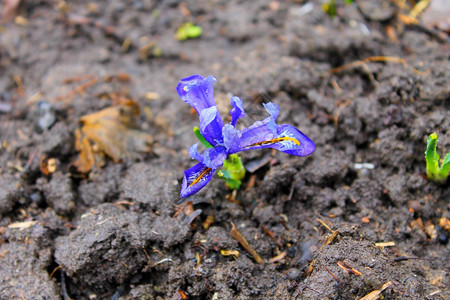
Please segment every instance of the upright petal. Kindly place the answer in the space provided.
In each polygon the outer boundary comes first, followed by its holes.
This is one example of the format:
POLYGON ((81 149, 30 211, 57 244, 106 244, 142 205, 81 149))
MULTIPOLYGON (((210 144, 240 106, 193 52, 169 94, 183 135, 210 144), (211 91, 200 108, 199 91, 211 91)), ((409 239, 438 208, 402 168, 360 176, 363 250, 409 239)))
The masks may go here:
POLYGON ((212 76, 205 78, 200 75, 195 75, 188 77, 181 80, 177 87, 177 91, 183 101, 191 105, 196 110, 199 115, 201 132, 204 137, 211 145, 215 146, 223 141, 222 132, 223 122, 214 100, 213 82, 217 80, 212 76))
POLYGON ((200 75, 192 75, 192 76, 182 79, 177 86, 177 91, 179 95, 183 101, 189 104, 200 114, 201 110, 211 107, 216 105, 214 98, 213 84, 216 80, 212 75, 206 78, 200 75))
POLYGON ((266 110, 274 120, 275 121, 278 117, 280 109, 278 105, 272 102, 268 102, 270 103, 263 103, 263 105, 266 110))
POLYGON ((204 164, 200 162, 194 166, 188 169, 184 172, 184 176, 181 189, 180 196, 183 198, 190 196, 196 193, 206 185, 211 179, 215 171, 216 170, 208 167, 204 164))
POLYGON ((189 151, 189 155, 194 159, 195 159, 200 162, 203 162, 203 157, 198 151, 198 144, 194 144, 190 147, 189 151))
POLYGON ((241 132, 237 129, 231 124, 225 124, 223 128, 222 129, 222 133, 224 140, 224 145, 228 152, 229 153, 234 153, 239 151, 239 140, 241 136, 241 132))
MULTIPOLYGON (((315 148, 314 142, 304 134, 296 128, 290 125, 279 125, 277 128, 277 133, 269 138, 254 142, 254 141, 258 139, 250 138, 251 134, 256 135, 260 134, 261 130, 261 127, 257 127, 247 131, 244 139, 241 138, 240 143, 241 146, 240 151, 250 150, 254 149, 271 148, 284 152, 291 155, 302 156, 306 156, 314 152, 315 148)), ((271 135, 267 135, 268 138, 271 135)))
POLYGON ((232 108, 230 112, 232 118, 231 123, 232 126, 235 127, 238 120, 239 119, 245 116, 246 114, 244 110, 243 104, 241 99, 235 96, 233 97, 232 97, 230 103, 231 101, 232 108))

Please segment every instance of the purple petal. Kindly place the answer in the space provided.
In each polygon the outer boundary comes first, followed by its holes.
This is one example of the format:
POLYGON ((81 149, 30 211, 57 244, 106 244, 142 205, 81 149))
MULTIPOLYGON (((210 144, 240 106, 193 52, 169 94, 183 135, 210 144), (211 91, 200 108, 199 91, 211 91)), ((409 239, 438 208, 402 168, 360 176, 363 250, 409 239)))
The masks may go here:
POLYGON ((198 144, 194 144, 190 147, 189 151, 189 155, 194 159, 195 159, 200 162, 203 162, 203 156, 198 152, 197 147, 198 149, 198 144))
POLYGON ((200 114, 201 110, 211 107, 216 105, 214 98, 213 84, 216 80, 212 75, 206 78, 200 75, 192 75, 192 76, 182 79, 179 83, 177 87, 177 91, 179 95, 183 101, 189 104, 200 114))
POLYGON ((204 152, 203 157, 203 163, 208 167, 212 169, 216 169, 222 166, 224 161, 227 157, 227 152, 225 148, 221 146, 216 147, 208 149, 204 152))
POLYGON ((268 102, 270 103, 263 103, 263 105, 266 110, 274 120, 275 121, 278 117, 280 110, 279 106, 276 104, 272 102, 268 102))
POLYGON ((252 139, 248 137, 251 133, 257 135, 261 132, 261 127, 258 127, 245 133, 247 138, 245 140, 241 139, 240 143, 241 147, 240 151, 250 150, 254 149, 271 148, 284 152, 291 155, 302 156, 308 155, 314 152, 315 148, 314 142, 304 134, 296 128, 290 125, 279 125, 277 128, 277 134, 267 139, 260 139, 259 142, 253 142, 258 139, 252 139))
POLYGON ((223 122, 214 100, 213 82, 217 80, 212 76, 205 78, 200 75, 194 75, 189 77, 188 77, 181 80, 177 87, 177 91, 183 101, 191 105, 196 110, 199 115, 200 121, 200 130, 202 134, 209 143, 215 146, 223 141, 222 132, 223 122))
POLYGON ((231 123, 231 125, 235 127, 238 120, 239 119, 245 116, 246 114, 244 110, 243 104, 241 99, 237 97, 233 96, 230 101, 232 106, 233 107, 230 112, 232 118, 231 123))
MULTIPOLYGON (((278 128, 273 118, 269 117, 262 121, 258 121, 249 127, 242 130, 242 134, 238 142, 239 148, 236 152, 245 150, 249 150, 251 145, 260 143, 269 140, 276 138, 278 133, 277 128, 278 128)), ((228 153, 234 153, 233 151, 228 153)))
POLYGON ((180 196, 183 198, 190 196, 196 193, 206 185, 210 181, 215 170, 208 167, 204 164, 200 162, 194 166, 188 169, 184 172, 184 176, 181 189, 180 196))
POLYGON ((241 136, 241 132, 237 129, 231 124, 225 124, 223 128, 222 129, 222 133, 224 140, 224 145, 228 152, 229 153, 234 153, 239 151, 239 140, 241 136))
POLYGON ((199 119, 200 125, 200 132, 211 145, 215 146, 223 141, 222 132, 223 123, 216 105, 209 108, 203 109, 200 113, 199 119))

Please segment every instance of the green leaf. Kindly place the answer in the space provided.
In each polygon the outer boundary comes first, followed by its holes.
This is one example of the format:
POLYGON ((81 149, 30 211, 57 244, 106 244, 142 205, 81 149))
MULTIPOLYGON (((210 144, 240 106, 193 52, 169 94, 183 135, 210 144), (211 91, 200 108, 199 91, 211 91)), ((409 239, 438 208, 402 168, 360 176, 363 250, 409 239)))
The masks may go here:
POLYGON ((219 170, 217 174, 218 174, 219 178, 223 179, 231 189, 235 190, 239 189, 242 183, 240 180, 238 180, 231 178, 230 173, 227 171, 219 170))
POLYGON ((434 181, 441 184, 445 183, 448 177, 450 170, 450 153, 447 153, 442 163, 442 167, 439 167, 439 161, 440 157, 436 150, 438 139, 436 132, 434 132, 428 137, 427 142, 427 148, 425 153, 426 163, 426 170, 427 176, 429 180, 434 181))
POLYGON ((198 38, 202 33, 202 28, 193 24, 194 23, 184 23, 183 25, 179 27, 176 33, 175 38, 180 41, 183 41, 189 39, 198 38))
POLYGON ((331 1, 322 4, 322 10, 326 13, 331 17, 333 17, 337 15, 337 11, 336 7, 335 0, 329 0, 331 1))
POLYGON ((237 180, 242 180, 245 176, 246 171, 241 159, 239 155, 235 154, 232 154, 228 156, 228 157, 224 162, 223 166, 223 170, 228 172, 229 173, 231 178, 237 180))
POLYGON ((430 135, 427 140, 427 146, 425 154, 426 162, 426 167, 427 177, 431 180, 435 180, 438 170, 438 166, 439 156, 436 151, 436 149, 438 138, 436 132, 435 132, 431 134, 430 135))
POLYGON ((446 181, 450 172, 450 153, 447 153, 444 159, 441 167, 439 173, 439 177, 443 179, 443 184, 446 181))
POLYGON ((200 142, 207 148, 214 148, 204 137, 201 133, 199 128, 196 125, 193 129, 195 135, 200 142))

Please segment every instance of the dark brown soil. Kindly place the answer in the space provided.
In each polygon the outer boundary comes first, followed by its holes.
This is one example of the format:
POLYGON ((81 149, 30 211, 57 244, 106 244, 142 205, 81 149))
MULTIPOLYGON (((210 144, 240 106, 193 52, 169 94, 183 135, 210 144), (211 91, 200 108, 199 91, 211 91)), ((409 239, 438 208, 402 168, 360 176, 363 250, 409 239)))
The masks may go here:
POLYGON ((441 156, 450 151, 450 50, 447 37, 417 26, 406 26, 398 19, 396 6, 358 1, 360 7, 338 2, 338 16, 330 18, 316 1, 311 8, 302 1, 168 1, 136 0, 95 1, 22 1, 16 13, 20 17, 4 23, 0 29, 0 299, 183 299, 184 292, 190 299, 358 299, 390 282, 381 295, 386 299, 450 299, 450 255, 449 232, 438 223, 450 218, 450 184, 438 185, 426 179, 424 154, 427 136, 435 130, 439 137, 438 150, 441 156), (273 101, 281 107, 279 122, 295 125, 316 142, 316 152, 305 159, 267 150, 243 153, 242 158, 250 171, 232 201, 232 192, 217 178, 191 199, 202 212, 190 225, 184 212, 175 217, 183 171, 194 164, 186 152, 196 140, 191 128, 198 125, 198 117, 178 97, 175 88, 180 79, 194 74, 215 75, 215 98, 226 116, 231 95, 242 97, 249 116, 261 120, 260 101, 273 101), (142 110, 136 124, 154 137, 151 153, 113 163, 112 159, 86 176, 75 171, 75 131, 82 116, 112 105, 111 93, 137 100, 142 110), (184 22, 192 22, 204 28, 201 38, 178 42, 173 35, 184 22), (260 266, 231 235, 232 222, 266 263, 260 266), (47 175, 42 172, 41 157, 56 160, 57 171, 47 175), (334 68, 375 56, 396 57, 390 61, 368 61, 330 72, 334 68), (351 274, 339 266, 343 262, 362 274, 351 274), (221 250, 239 250, 239 257, 222 255, 221 250), (208 216, 215 216, 208 231, 202 225, 208 216), (64 79, 87 75, 91 79, 69 82, 64 79), (371 163, 375 168, 358 168, 354 163, 371 163), (389 25, 396 34, 397 42, 387 34, 389 25), (394 242, 388 247, 375 246, 380 242, 394 242), (154 99, 145 96, 148 92, 160 95, 154 99))

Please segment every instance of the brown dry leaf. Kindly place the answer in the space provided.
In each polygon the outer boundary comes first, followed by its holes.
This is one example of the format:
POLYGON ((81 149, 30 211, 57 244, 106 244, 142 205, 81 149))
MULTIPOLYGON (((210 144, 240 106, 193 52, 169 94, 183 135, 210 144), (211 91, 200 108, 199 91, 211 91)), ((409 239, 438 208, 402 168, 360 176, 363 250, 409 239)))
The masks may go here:
POLYGON ((13 223, 7 226, 9 227, 7 228, 18 229, 21 231, 22 231, 26 229, 31 227, 37 223, 37 221, 26 221, 22 222, 19 222, 13 223))
POLYGON ((372 291, 372 292, 361 298, 358 300, 376 300, 380 298, 380 294, 386 289, 393 284, 391 283, 393 282, 388 282, 382 285, 381 289, 372 291))
POLYGON ((444 218, 440 218, 439 222, 439 226, 444 229, 450 232, 450 223, 449 219, 442 217, 444 218))
POLYGON ((232 250, 223 249, 219 251, 221 252, 220 253, 224 256, 232 256, 236 258, 238 258, 240 254, 238 250, 232 250))
POLYGON ((285 251, 282 252, 276 256, 271 258, 270 260, 269 258, 269 263, 273 263, 278 262, 282 260, 287 256, 287 252, 285 251))
POLYGON ((425 232, 431 239, 436 239, 437 237, 437 232, 434 225, 431 221, 432 220, 427 220, 424 226, 425 232))
POLYGON ((83 126, 75 131, 75 149, 81 152, 74 165, 80 173, 88 173, 93 167, 100 168, 104 165, 106 157, 110 158, 115 162, 125 158, 134 158, 138 152, 145 153, 150 152, 151 146, 153 140, 151 136, 146 133, 139 130, 135 129, 135 120, 139 113, 139 107, 138 103, 132 100, 121 100, 119 104, 82 117, 80 121, 83 126))
POLYGON ((395 246, 395 242, 391 241, 387 242, 381 242, 375 243, 375 246, 378 247, 382 248, 387 247, 391 247, 395 246))

